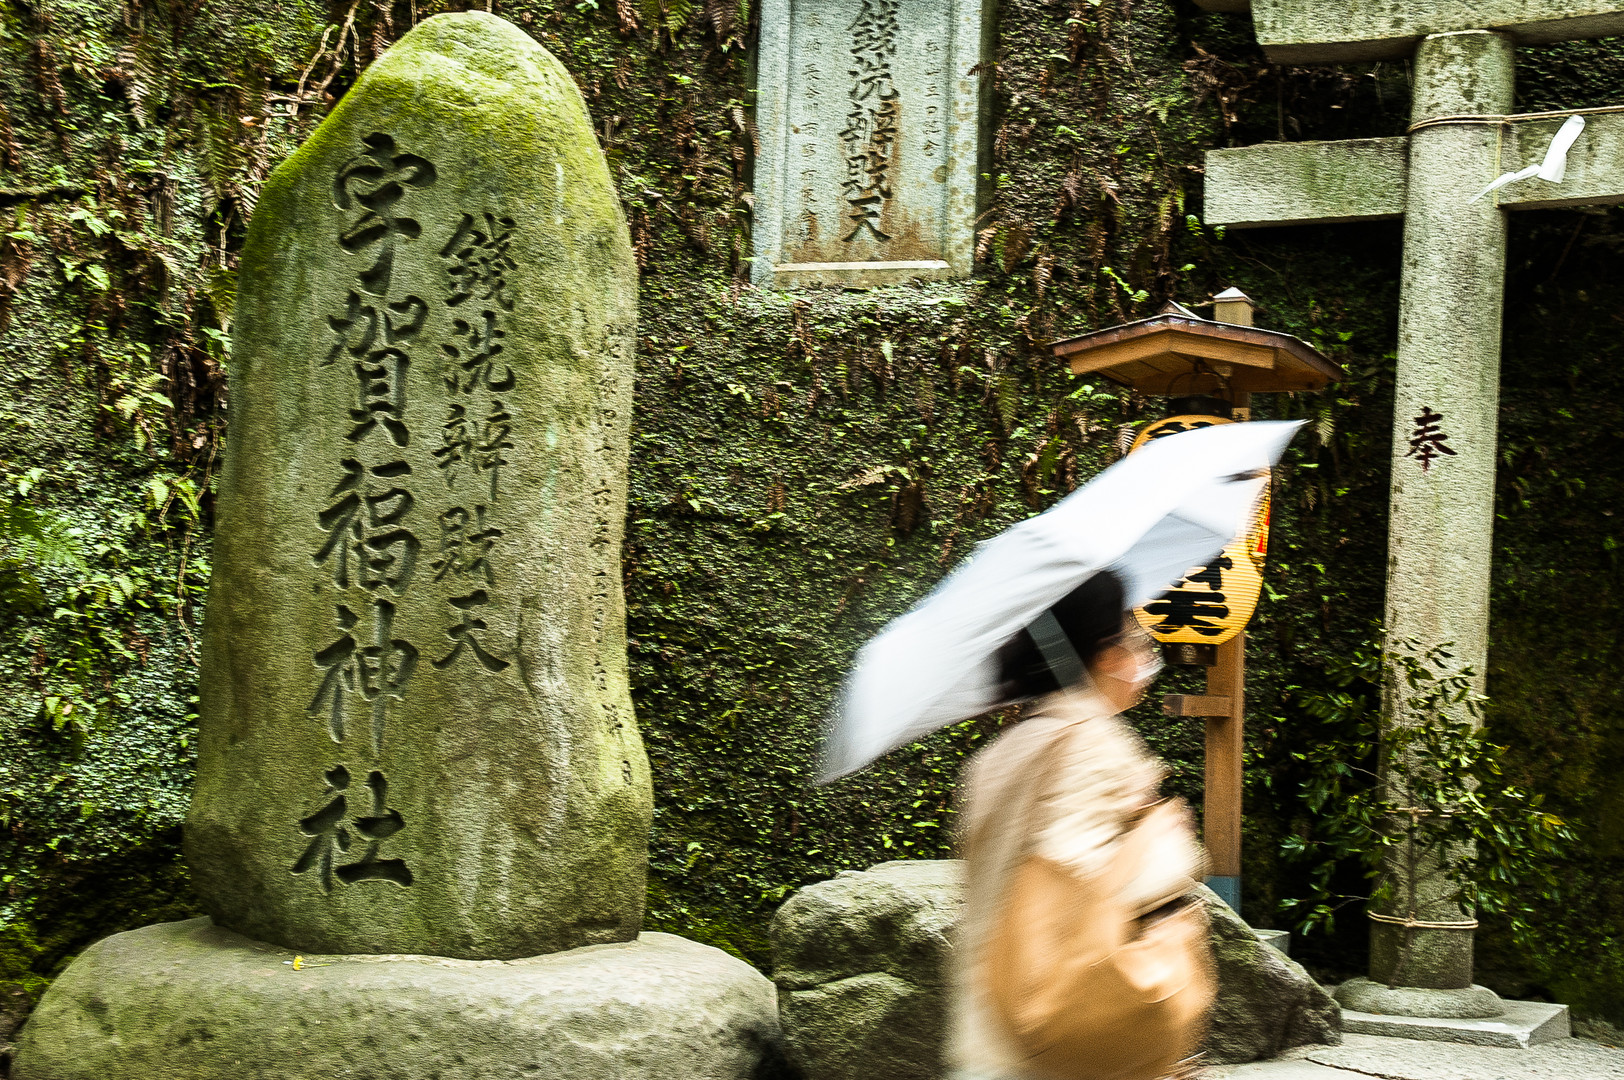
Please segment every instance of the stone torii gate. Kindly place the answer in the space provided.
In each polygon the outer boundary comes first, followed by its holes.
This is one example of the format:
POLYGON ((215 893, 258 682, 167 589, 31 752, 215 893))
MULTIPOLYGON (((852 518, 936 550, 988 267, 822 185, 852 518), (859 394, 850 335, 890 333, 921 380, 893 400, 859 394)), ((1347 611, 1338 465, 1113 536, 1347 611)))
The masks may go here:
MULTIPOLYGON (((1404 218, 1404 239, 1396 380, 1386 618, 1391 635, 1429 646, 1450 642, 1457 662, 1482 676, 1486 663, 1502 313, 1506 260, 1506 210, 1624 203, 1624 112, 1594 111, 1567 158, 1567 175, 1560 184, 1527 179, 1472 201, 1495 177, 1541 159, 1567 113, 1507 115, 1513 106, 1513 54, 1515 46, 1624 34, 1624 2, 1599 0, 1196 0, 1211 11, 1251 10, 1258 39, 1270 60, 1298 65, 1413 57, 1413 119, 1407 137, 1263 145, 1210 152, 1206 159, 1206 223, 1237 228, 1404 218)), ((1437 1016, 1497 1016, 1500 1005, 1490 992, 1471 988, 1474 923, 1448 897, 1447 887, 1421 880, 1416 909, 1378 915, 1372 929, 1371 980, 1425 991, 1360 1003, 1344 998, 1344 1004, 1365 1011, 1437 1016)), ((1389 714, 1387 724, 1413 723, 1416 718, 1389 714)))

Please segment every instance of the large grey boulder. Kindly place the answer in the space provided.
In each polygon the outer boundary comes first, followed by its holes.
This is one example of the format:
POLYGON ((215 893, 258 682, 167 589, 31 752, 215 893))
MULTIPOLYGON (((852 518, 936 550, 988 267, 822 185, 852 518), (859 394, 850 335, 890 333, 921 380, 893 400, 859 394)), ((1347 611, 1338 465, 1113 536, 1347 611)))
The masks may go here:
POLYGON ((511 1080, 767 1080, 781 1074, 774 986, 748 965, 716 949, 664 934, 515 961, 468 961, 426 956, 305 956, 296 971, 293 952, 245 938, 197 918, 114 935, 92 947, 52 986, 22 1033, 13 1080, 283 1080, 291 1076, 338 1080, 511 1080))
POLYGON ((627 686, 621 566, 637 285, 627 226, 582 98, 568 71, 516 25, 473 10, 425 19, 372 64, 311 137, 269 177, 248 228, 233 329, 232 402, 202 653, 198 779, 184 838, 194 885, 216 922, 258 939, 318 953, 417 953, 506 960, 636 937, 644 903, 652 790, 627 686))
MULTIPOLYGON (((771 925, 780 1014, 790 1058, 812 1080, 938 1080, 946 1074, 943 1058, 948 1012, 948 964, 962 904, 962 864, 957 861, 909 861, 880 864, 865 872, 848 872, 798 891, 780 909, 771 925)), ((1259 940, 1251 928, 1204 885, 1196 891, 1210 906, 1219 988, 1205 1060, 1213 1064, 1233 1064, 1268 1058, 1299 1045, 1340 1042, 1340 1012, 1334 1000, 1298 964, 1259 940)))
POLYGON ((1195 892, 1207 902, 1212 929, 1211 934, 1219 975, 1219 991, 1207 1044, 1207 1063, 1232 1064, 1268 1059, 1296 1046, 1341 1043, 1341 1012, 1335 1000, 1300 965, 1276 949, 1260 942, 1252 928, 1211 890, 1199 885, 1195 892))
POLYGON ((962 906, 962 864, 956 861, 904 861, 880 864, 865 872, 849 872, 799 890, 778 910, 771 927, 781 1020, 790 1056, 810 1080, 932 1080, 945 1074, 942 1056, 946 1027, 951 936, 962 906))

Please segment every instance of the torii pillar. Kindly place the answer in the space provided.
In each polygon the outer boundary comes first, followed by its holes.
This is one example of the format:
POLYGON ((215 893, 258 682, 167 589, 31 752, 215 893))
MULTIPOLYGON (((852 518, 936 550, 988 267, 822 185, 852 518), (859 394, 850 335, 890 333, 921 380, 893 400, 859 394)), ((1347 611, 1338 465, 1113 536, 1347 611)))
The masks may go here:
MULTIPOLYGON (((1405 224, 1396 379, 1386 612, 1389 634, 1428 647, 1449 642, 1456 663, 1482 678, 1486 665, 1507 209, 1624 203, 1624 114, 1595 115, 1570 153, 1565 182, 1523 181, 1473 203, 1472 198, 1500 174, 1540 160, 1563 118, 1505 118, 1512 107, 1514 46, 1624 34, 1624 4, 1614 0, 1373 0, 1362 4, 1308 0, 1196 0, 1211 10, 1252 10, 1258 39, 1271 61, 1296 64, 1414 57, 1412 124, 1408 137, 1263 145, 1208 153, 1205 222, 1234 228, 1403 218, 1405 224)), ((1499 1015, 1498 999, 1472 982, 1474 921, 1451 898, 1452 891, 1436 870, 1410 882, 1402 860, 1392 859, 1384 870, 1396 896, 1373 917, 1370 978, 1344 988, 1343 1005, 1369 1012, 1458 1017, 1499 1015)), ((1386 725, 1410 725, 1400 694, 1386 688, 1386 725)))

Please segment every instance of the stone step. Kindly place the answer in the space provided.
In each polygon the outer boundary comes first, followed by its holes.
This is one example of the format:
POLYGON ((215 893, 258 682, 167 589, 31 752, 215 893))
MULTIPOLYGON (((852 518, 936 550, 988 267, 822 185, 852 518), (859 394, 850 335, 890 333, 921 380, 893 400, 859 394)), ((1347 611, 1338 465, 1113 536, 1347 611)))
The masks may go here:
POLYGON ((1463 1043, 1483 1046, 1522 1049, 1567 1038, 1570 1034, 1568 1005, 1507 1000, 1505 1013, 1498 1017, 1483 1019, 1447 1019, 1410 1017, 1369 1013, 1343 1008, 1343 1032, 1417 1040, 1463 1043))
POLYGON ((1395 1080, 1621 1080, 1624 1076, 1624 1050, 1585 1039, 1567 1037, 1522 1049, 1385 1037, 1350 1033, 1339 1046, 1304 1047, 1289 1051, 1280 1059, 1233 1066, 1211 1066, 1197 1073, 1197 1080, 1359 1080, 1372 1076, 1395 1080))

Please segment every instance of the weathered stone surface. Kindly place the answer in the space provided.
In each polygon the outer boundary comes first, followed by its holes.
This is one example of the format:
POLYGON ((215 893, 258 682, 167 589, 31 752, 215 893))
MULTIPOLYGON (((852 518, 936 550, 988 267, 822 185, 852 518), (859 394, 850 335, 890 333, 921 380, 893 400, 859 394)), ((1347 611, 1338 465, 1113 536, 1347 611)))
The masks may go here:
POLYGON ((1388 985, 1365 978, 1355 978, 1338 986, 1333 996, 1346 1009, 1369 1014, 1405 1016, 1415 1018, 1482 1019, 1502 1016, 1507 1004, 1492 990, 1479 985, 1443 990, 1388 985))
POLYGON ((1252 0, 1251 6, 1258 39, 1270 59, 1282 63, 1342 62, 1408 56, 1425 35, 1480 29, 1506 32, 1520 44, 1548 43, 1624 34, 1624 7, 1615 0, 1363 0, 1354 4, 1341 0, 1252 0))
POLYGON ((962 905, 962 864, 945 861, 884 862, 863 873, 848 872, 798 891, 780 909, 773 920, 774 980, 779 986, 780 1015, 790 1056, 810 1080, 931 1080, 944 1075, 943 1051, 947 1020, 950 938, 962 905))
POLYGON ((1396 137, 1328 142, 1274 143, 1211 151, 1205 155, 1204 222, 1234 228, 1386 219, 1403 216, 1407 188, 1408 138, 1396 137))
MULTIPOLYGON (((1472 204, 1461 189, 1479 190, 1498 174, 1498 132, 1481 125, 1443 125, 1418 129, 1411 137, 1394 402, 1386 620, 1393 641, 1446 646, 1454 664, 1482 675, 1487 671, 1489 583, 1493 565, 1500 353, 1506 266, 1506 216, 1485 199, 1472 204), (1449 450, 1432 461, 1417 449, 1431 449, 1433 435, 1449 450)), ((1514 103, 1514 55, 1509 41, 1495 34, 1465 34, 1429 39, 1415 53, 1411 120, 1447 115, 1507 112, 1514 103)), ((1425 988, 1464 988, 1472 984, 1473 939, 1469 931, 1404 927, 1376 921, 1371 932, 1371 978, 1425 988)), ((1384 849, 1383 876, 1406 913, 1428 922, 1462 921, 1454 884, 1431 856, 1396 845, 1384 849)), ((1387 693, 1387 727, 1428 723, 1427 715, 1407 715, 1409 694, 1387 693)))
MULTIPOLYGON (((908 861, 880 864, 863 873, 848 872, 797 891, 774 916, 772 935, 780 1014, 790 1058, 812 1080, 870 1080, 874 1077, 932 1080, 945 1076, 943 1056, 947 1027, 950 943, 962 908, 962 864, 956 861, 908 861)), ((1254 931, 1206 887, 1197 892, 1210 905, 1220 988, 1207 1050, 1213 1064, 1241 1063, 1271 1057, 1291 1047, 1341 1041, 1338 1004, 1298 964, 1256 938, 1254 931)))
MULTIPOLYGON (((1567 154, 1565 177, 1559 184, 1532 178, 1500 189, 1493 195, 1505 209, 1538 209, 1624 203, 1624 114, 1597 114, 1586 117, 1586 126, 1567 154)), ((1521 121, 1508 126, 1499 154, 1501 171, 1513 171, 1542 161, 1564 119, 1521 121)))
MULTIPOLYGON (((1357 221, 1400 217, 1405 211, 1408 183, 1409 138, 1394 137, 1333 142, 1272 143, 1210 151, 1205 155, 1204 222, 1234 228, 1357 221)), ((1502 188, 1488 196, 1508 211, 1624 203, 1624 117, 1603 113, 1588 117, 1585 129, 1567 155, 1566 177, 1559 184, 1531 178, 1502 188)), ((1563 119, 1519 121, 1503 129, 1495 172, 1514 171, 1542 160, 1563 119)))
MULTIPOLYGON (((1314 1080, 1361 1080, 1361 1076, 1375 1076, 1390 1080, 1624 1080, 1624 1052, 1615 1038, 1564 1037, 1525 1045, 1477 1044, 1425 1039, 1411 1035, 1383 1036, 1352 1032, 1341 1047, 1310 1049, 1299 1060, 1327 1067, 1322 1072, 1306 1075, 1314 1080)), ((1288 1075, 1266 1074, 1269 1080, 1294 1080, 1288 1075)), ((1231 1076, 1238 1080, 1244 1075, 1237 1069, 1231 1076)))
POLYGON ((1253 929, 1208 888, 1199 885, 1196 892, 1207 902, 1220 984, 1206 1047, 1209 1063, 1233 1064, 1271 1058, 1295 1046, 1341 1042, 1340 1009, 1327 990, 1318 985, 1299 964, 1258 939, 1253 929))
POLYGON ((54 984, 23 1032, 15 1080, 284 1080, 289 1076, 367 1080, 503 1080, 520 1077, 549 1080, 774 1080, 781 1057, 772 984, 748 965, 718 950, 669 935, 647 933, 634 942, 597 946, 516 961, 465 961, 423 956, 305 956, 301 970, 293 970, 293 952, 250 940, 197 919, 114 935, 92 947, 54 984))
MULTIPOLYGON (((1349 1034, 1377 1035, 1395 1039, 1453 1043, 1521 1050, 1568 1039, 1571 1031, 1567 1005, 1549 1003, 1501 1000, 1499 1015, 1485 1018, 1422 1016, 1358 1011, 1345 1005, 1342 1012, 1343 1030, 1349 1034)), ((1624 1076, 1624 1070, 1604 1074, 1582 1073, 1561 1075, 1590 1079, 1601 1075, 1624 1076)), ((1461 991, 1424 991, 1409 990, 1408 994, 1451 995, 1461 991)), ((1507 1080, 1501 1073, 1490 1073, 1497 1080, 1507 1080)), ((1414 1007, 1406 1002, 1406 1010, 1414 1007)))
POLYGON ((982 61, 985 26, 994 5, 982 0, 766 0, 762 10, 757 92, 761 152, 756 164, 753 277, 758 285, 842 284, 877 285, 906 280, 963 277, 972 273, 980 146, 983 76, 971 73, 982 61))
POLYGON ((243 254, 234 336, 232 411, 204 641, 199 775, 186 840, 194 882, 218 922, 256 938, 307 950, 509 958, 634 937, 640 924, 652 792, 627 690, 620 571, 636 277, 626 225, 580 95, 565 69, 514 25, 474 11, 427 19, 373 64, 312 137, 266 183, 243 254))

